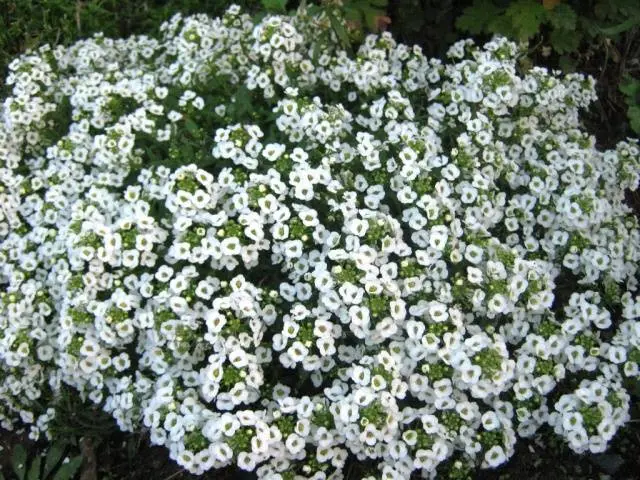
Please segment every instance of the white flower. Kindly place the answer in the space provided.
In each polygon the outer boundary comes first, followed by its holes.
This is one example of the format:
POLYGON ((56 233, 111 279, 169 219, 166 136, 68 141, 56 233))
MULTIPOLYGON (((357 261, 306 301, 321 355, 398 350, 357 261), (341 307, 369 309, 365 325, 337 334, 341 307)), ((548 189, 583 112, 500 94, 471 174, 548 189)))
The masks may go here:
POLYGON ((284 255, 288 258, 298 258, 302 255, 303 249, 303 245, 301 240, 290 240, 285 242, 283 246, 283 251, 284 255))
POLYGON ((298 341, 296 341, 287 349, 287 353, 294 362, 301 362, 309 353, 309 349, 305 345, 298 341))
POLYGON ((262 150, 262 154, 268 161, 273 162, 277 160, 284 152, 286 147, 281 144, 271 143, 273 144, 266 144, 262 150))
POLYGON ((285 442, 286 447, 289 452, 294 455, 301 451, 304 448, 305 444, 304 440, 298 435, 292 432, 287 438, 285 442))
POLYGON ((241 250, 241 245, 239 240, 235 237, 231 237, 221 240, 220 247, 223 255, 231 256, 240 254, 241 250))
POLYGON ((488 304, 489 310, 494 313, 504 313, 508 307, 507 300, 505 296, 501 294, 495 294, 489 299, 488 304))
POLYGON ((474 267, 467 267, 467 277, 469 282, 473 284, 481 284, 483 280, 483 273, 481 269, 474 267))
POLYGON ((439 302, 433 301, 430 305, 428 309, 429 318, 436 322, 446 322, 449 317, 448 309, 445 305, 439 302))
POLYGON ((447 241, 449 232, 447 228, 443 226, 436 226, 431 228, 430 232, 429 241, 429 245, 433 248, 440 251, 444 249, 447 241))
POLYGON ((472 244, 467 246, 465 250, 465 254, 464 255, 466 260, 473 264, 477 264, 481 262, 483 257, 483 250, 477 246, 472 244))
POLYGON ((496 445, 487 450, 483 458, 490 468, 495 468, 502 464, 506 462, 507 459, 504 451, 502 447, 498 445, 496 445))
POLYGON ((484 429, 490 431, 494 430, 500 427, 500 422, 495 412, 491 411, 488 411, 483 414, 481 418, 482 424, 484 429))
POLYGON ((252 452, 243 452, 238 453, 237 463, 238 467, 246 471, 253 471, 256 466, 256 459, 252 452))

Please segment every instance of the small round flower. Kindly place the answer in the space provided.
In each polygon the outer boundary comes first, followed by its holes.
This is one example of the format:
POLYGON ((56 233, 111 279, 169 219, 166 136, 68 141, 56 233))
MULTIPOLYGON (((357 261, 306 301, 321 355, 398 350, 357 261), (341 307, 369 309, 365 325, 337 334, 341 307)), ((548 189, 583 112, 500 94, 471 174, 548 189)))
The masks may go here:
POLYGON ((484 459, 487 465, 491 468, 495 468, 502 464, 506 462, 507 458, 505 454, 504 450, 500 445, 495 445, 490 448, 484 455, 484 459))

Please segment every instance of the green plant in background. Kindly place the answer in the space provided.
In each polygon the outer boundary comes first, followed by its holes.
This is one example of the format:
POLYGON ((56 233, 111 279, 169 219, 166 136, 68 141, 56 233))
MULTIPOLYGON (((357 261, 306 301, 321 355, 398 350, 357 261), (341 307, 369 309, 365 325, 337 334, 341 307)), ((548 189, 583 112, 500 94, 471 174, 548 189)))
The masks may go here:
POLYGON ((624 81, 620 86, 620 90, 624 95, 627 106, 627 115, 629 119, 632 130, 636 133, 640 134, 640 80, 627 75, 624 81))
POLYGON ((474 34, 489 33, 496 33, 527 42, 537 37, 559 54, 563 54, 575 51, 583 40, 593 40, 599 37, 614 37, 640 24, 640 3, 633 0, 564 1, 560 0, 517 0, 513 1, 497 0, 473 0, 472 4, 466 8, 456 22, 457 27, 462 31, 474 34))
POLYGON ((361 31, 365 30, 371 32, 378 32, 386 27, 390 20, 386 13, 386 9, 388 5, 388 0, 351 0, 344 2, 343 8, 345 17, 347 21, 353 23, 356 27, 360 26, 361 31))
MULTIPOLYGON (((18 443, 13 449, 11 459, 12 478, 20 480, 69 480, 75 478, 83 461, 87 470, 95 467, 95 447, 117 431, 117 426, 111 417, 99 408, 84 401, 67 388, 63 388, 59 396, 52 401, 56 409, 56 416, 51 419, 50 427, 51 441, 45 448, 39 443, 33 448, 18 443)), ((6 479, 0 470, 0 480, 6 479)), ((94 475, 86 478, 95 478, 94 475)))
MULTIPOLYGON (((625 104, 618 91, 622 78, 638 70, 637 58, 640 53, 640 37, 637 32, 640 21, 640 3, 636 0, 472 0, 472 4, 464 8, 454 24, 462 32, 478 35, 487 34, 501 34, 513 39, 529 43, 529 55, 523 59, 522 65, 525 69, 535 63, 561 69, 565 72, 581 71, 592 75, 598 79, 601 100, 596 111, 598 130, 607 130, 606 137, 621 137, 629 133, 617 119, 624 116, 625 104)), ((629 108, 629 122, 634 122, 633 130, 637 132, 638 122, 633 120, 635 109, 629 108)))
MULTIPOLYGON (((386 8, 389 4, 388 0, 322 0, 317 2, 278 0, 262 0, 262 5, 266 11, 256 15, 257 20, 261 18, 267 13, 286 13, 288 9, 299 7, 305 8, 309 16, 315 17, 320 21, 328 22, 331 27, 328 34, 332 32, 345 50, 351 51, 353 44, 362 41, 365 33, 376 33, 384 29, 392 21, 387 15, 386 8)), ((330 38, 319 38, 321 42, 330 38)))
POLYGON ((280 13, 285 13, 288 2, 288 0, 262 0, 261 3, 264 8, 267 12, 280 13))
POLYGON ((52 418, 50 428, 54 437, 62 439, 69 438, 84 437, 103 438, 116 431, 117 431, 117 426, 111 417, 99 408, 83 400, 67 388, 63 388, 59 396, 54 401, 56 412, 56 416, 52 418))
POLYGON ((387 0, 325 0, 318 5, 312 5, 308 7, 308 15, 328 18, 332 30, 345 50, 350 51, 353 43, 360 42, 366 32, 379 32, 382 26, 381 21, 385 24, 387 19, 385 8, 389 4, 387 0), (344 18, 344 22, 339 18, 344 18))
POLYGON ((640 3, 634 0, 598 0, 594 1, 560 0, 517 0, 513 1, 497 0, 473 0, 472 4, 465 9, 455 22, 459 30, 473 34, 501 34, 516 40, 534 43, 534 48, 541 48, 546 56, 552 52, 560 56, 560 65, 567 70, 575 69, 576 57, 584 41, 588 43, 587 47, 599 46, 608 39, 615 41, 622 34, 640 25, 640 3))
MULTIPOLYGON (((75 478, 83 460, 82 455, 76 455, 69 458, 69 454, 72 453, 73 446, 65 441, 60 440, 50 444, 48 447, 35 452, 30 457, 25 447, 21 443, 15 446, 12 454, 11 463, 13 474, 17 480, 69 480, 75 478)), ((0 480, 4 480, 4 475, 0 472, 0 480)))
POLYGON ((538 34, 543 24, 549 23, 559 31, 575 29, 577 17, 576 13, 569 5, 556 2, 541 2, 534 0, 519 0, 506 2, 499 0, 474 0, 471 6, 465 8, 462 15, 457 19, 456 24, 460 30, 474 34, 489 33, 499 33, 515 39, 527 41, 538 34))

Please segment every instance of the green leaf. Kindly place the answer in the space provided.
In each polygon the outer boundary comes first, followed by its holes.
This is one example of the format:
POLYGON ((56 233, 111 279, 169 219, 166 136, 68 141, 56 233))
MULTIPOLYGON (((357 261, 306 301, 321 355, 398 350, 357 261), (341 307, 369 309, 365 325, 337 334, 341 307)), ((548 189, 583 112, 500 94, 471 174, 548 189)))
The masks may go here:
POLYGON ((252 20, 254 24, 255 25, 259 24, 269 13, 265 10, 253 14, 255 15, 252 16, 252 20))
POLYGON ((627 31, 635 27, 640 26, 640 17, 632 17, 621 23, 617 25, 605 28, 599 28, 601 33, 606 36, 614 36, 627 31))
POLYGON ((576 51, 581 41, 582 35, 579 30, 572 31, 564 29, 554 29, 551 33, 549 38, 551 45, 556 52, 562 54, 576 51))
POLYGON ((336 34, 345 49, 350 50, 351 45, 348 34, 344 26, 332 13, 328 12, 328 16, 333 30, 336 34))
POLYGON ((198 124, 188 117, 186 117, 185 120, 185 126, 187 130, 192 136, 196 136, 199 132, 199 128, 198 124))
POLYGON ((65 450, 65 444, 61 442, 54 442, 49 448, 45 459, 44 474, 43 478, 45 479, 52 473, 56 466, 60 461, 65 450))
POLYGON ((603 20, 610 16, 612 12, 612 6, 607 1, 601 2, 596 3, 594 7, 594 13, 597 18, 603 20))
POLYGON ((566 73, 572 73, 576 71, 576 62, 574 59, 567 55, 562 55, 559 59, 559 65, 562 71, 566 73))
POLYGON ((348 22, 353 22, 357 24, 361 24, 364 15, 362 8, 353 8, 349 7, 344 9, 343 13, 344 19, 348 22))
POLYGON ((12 463, 13 470, 18 479, 19 480, 24 480, 26 473, 26 467, 27 453, 24 447, 20 443, 14 447, 11 461, 12 463))
POLYGON ((262 4, 266 10, 275 12, 282 13, 286 12, 286 5, 288 0, 261 0, 262 4))
POLYGON ((40 474, 42 458, 41 456, 37 456, 32 462, 27 475, 27 480, 41 480, 40 474))
POLYGON ((626 76, 619 86, 619 90, 628 97, 635 99, 636 95, 640 92, 640 80, 636 80, 630 76, 626 76))
POLYGON ((487 26, 487 30, 492 33, 496 33, 504 35, 510 38, 517 37, 517 33, 515 30, 510 18, 503 15, 499 15, 490 20, 487 26))
POLYGON ((495 6, 491 1, 485 0, 475 0, 472 5, 464 9, 463 13, 456 21, 456 27, 460 30, 468 32, 472 34, 479 34, 485 31, 491 20, 503 13, 501 9, 495 6))
POLYGON ((552 10, 547 11, 547 16, 552 26, 557 29, 570 30, 572 34, 577 32, 573 32, 576 28, 578 16, 572 7, 564 3, 558 5, 552 10))
POLYGON ((236 117, 240 117, 252 111, 252 102, 251 104, 252 93, 246 86, 242 85, 237 90, 234 96, 235 102, 231 105, 233 105, 233 112, 236 117))
MULTIPOLYGON (((137 454, 138 450, 138 440, 136 437, 130 436, 127 440, 126 444, 127 458, 130 460, 134 460, 137 454)), ((212 158, 214 157, 209 157, 212 158)))
POLYGON ((317 62, 318 59, 320 55, 320 52, 321 46, 319 42, 314 42, 312 49, 311 56, 312 59, 314 63, 317 62))
POLYGON ((546 11, 541 4, 533 0, 518 0, 510 4, 505 13, 512 23, 517 36, 522 40, 528 40, 539 32, 540 26, 546 15, 546 11))
MULTIPOLYGON (((619 89, 625 96, 625 100, 628 107, 627 114, 631 128, 636 134, 640 134, 640 80, 635 79, 632 77, 627 75, 619 85, 619 89)), ((640 384, 638 384, 637 390, 640 390, 640 384)))
POLYGON ((322 13, 323 9, 318 5, 312 4, 307 7, 307 12, 310 16, 314 16, 319 15, 322 13))
POLYGON ((378 18, 386 13, 382 10, 367 7, 362 9, 362 12, 364 16, 366 26, 370 32, 378 32, 378 18))
POLYGON ((369 4, 374 7, 380 8, 384 8, 388 6, 388 0, 369 0, 369 4))
POLYGON ((601 35, 600 28, 597 22, 584 16, 580 16, 578 20, 577 30, 583 31, 586 36, 591 37, 598 37, 601 35))
POLYGON ((68 462, 61 465, 52 480, 71 480, 75 475, 82 463, 82 456, 79 455, 73 458, 68 462))
POLYGON ((632 129, 636 134, 640 134, 640 105, 636 105, 629 108, 627 113, 630 121, 630 125, 632 129))

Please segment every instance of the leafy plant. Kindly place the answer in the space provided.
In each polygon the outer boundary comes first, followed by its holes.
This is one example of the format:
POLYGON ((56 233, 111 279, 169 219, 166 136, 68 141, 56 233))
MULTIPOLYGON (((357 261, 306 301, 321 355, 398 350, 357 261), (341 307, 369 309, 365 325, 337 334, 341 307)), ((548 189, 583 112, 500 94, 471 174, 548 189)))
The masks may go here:
POLYGON ((576 53, 585 40, 599 45, 604 37, 613 38, 629 30, 640 23, 640 3, 628 0, 598 1, 585 2, 556 0, 517 0, 513 1, 491 0, 474 0, 472 4, 466 8, 456 22, 457 28, 465 32, 476 34, 488 33, 505 35, 513 39, 527 42, 535 40, 538 47, 543 47, 565 57, 561 60, 567 66, 571 65, 570 58, 567 54, 576 53))
MULTIPOLYGON (((347 51, 351 51, 353 44, 361 41, 365 33, 370 32, 376 33, 384 29, 391 21, 385 9, 388 5, 388 0, 347 0, 343 2, 335 0, 323 0, 317 4, 309 4, 304 0, 300 4, 310 16, 325 20, 330 26, 328 34, 332 33, 337 39, 341 47, 347 51)), ((320 42, 330 41, 329 37, 318 38, 320 42)))
POLYGON ((378 32, 386 26, 390 21, 386 14, 386 8, 388 5, 388 0, 353 0, 345 2, 343 7, 346 20, 367 29, 370 32, 378 32))
POLYGON ((627 115, 629 119, 632 130, 636 133, 640 134, 640 80, 629 76, 628 75, 620 86, 620 90, 624 95, 627 106, 627 115))
MULTIPOLYGON (((559 68, 566 72, 583 71, 599 78, 599 96, 603 101, 599 103, 595 123, 600 131, 606 130, 609 137, 614 129, 617 138, 625 135, 625 126, 614 120, 625 108, 617 91, 627 64, 637 55, 639 40, 636 32, 640 22, 640 3, 634 0, 589 0, 585 1, 571 0, 474 0, 462 12, 455 23, 458 30, 476 35, 491 34, 501 34, 528 44, 529 48, 528 55, 522 59, 522 65, 525 69, 534 64, 543 63, 552 68, 559 68)), ((636 110, 631 108, 630 114, 636 110)))
MULTIPOLYGON (((11 460, 12 470, 17 480, 71 480, 75 477, 82 463, 83 459, 81 455, 76 455, 70 458, 66 457, 70 449, 70 443, 61 440, 51 443, 47 448, 37 452, 30 458, 28 452, 22 444, 18 444, 14 448, 11 460)), ((0 480, 4 480, 4 475, 0 472, 0 480)))
POLYGON ((262 0, 262 5, 266 10, 271 12, 282 13, 286 11, 286 7, 288 2, 287 0, 262 0))
POLYGON ((84 401, 67 388, 63 388, 58 396, 51 402, 55 405, 56 415, 50 420, 50 428, 53 436, 57 438, 94 437, 100 438, 103 437, 116 430, 117 428, 112 418, 99 408, 84 401))

